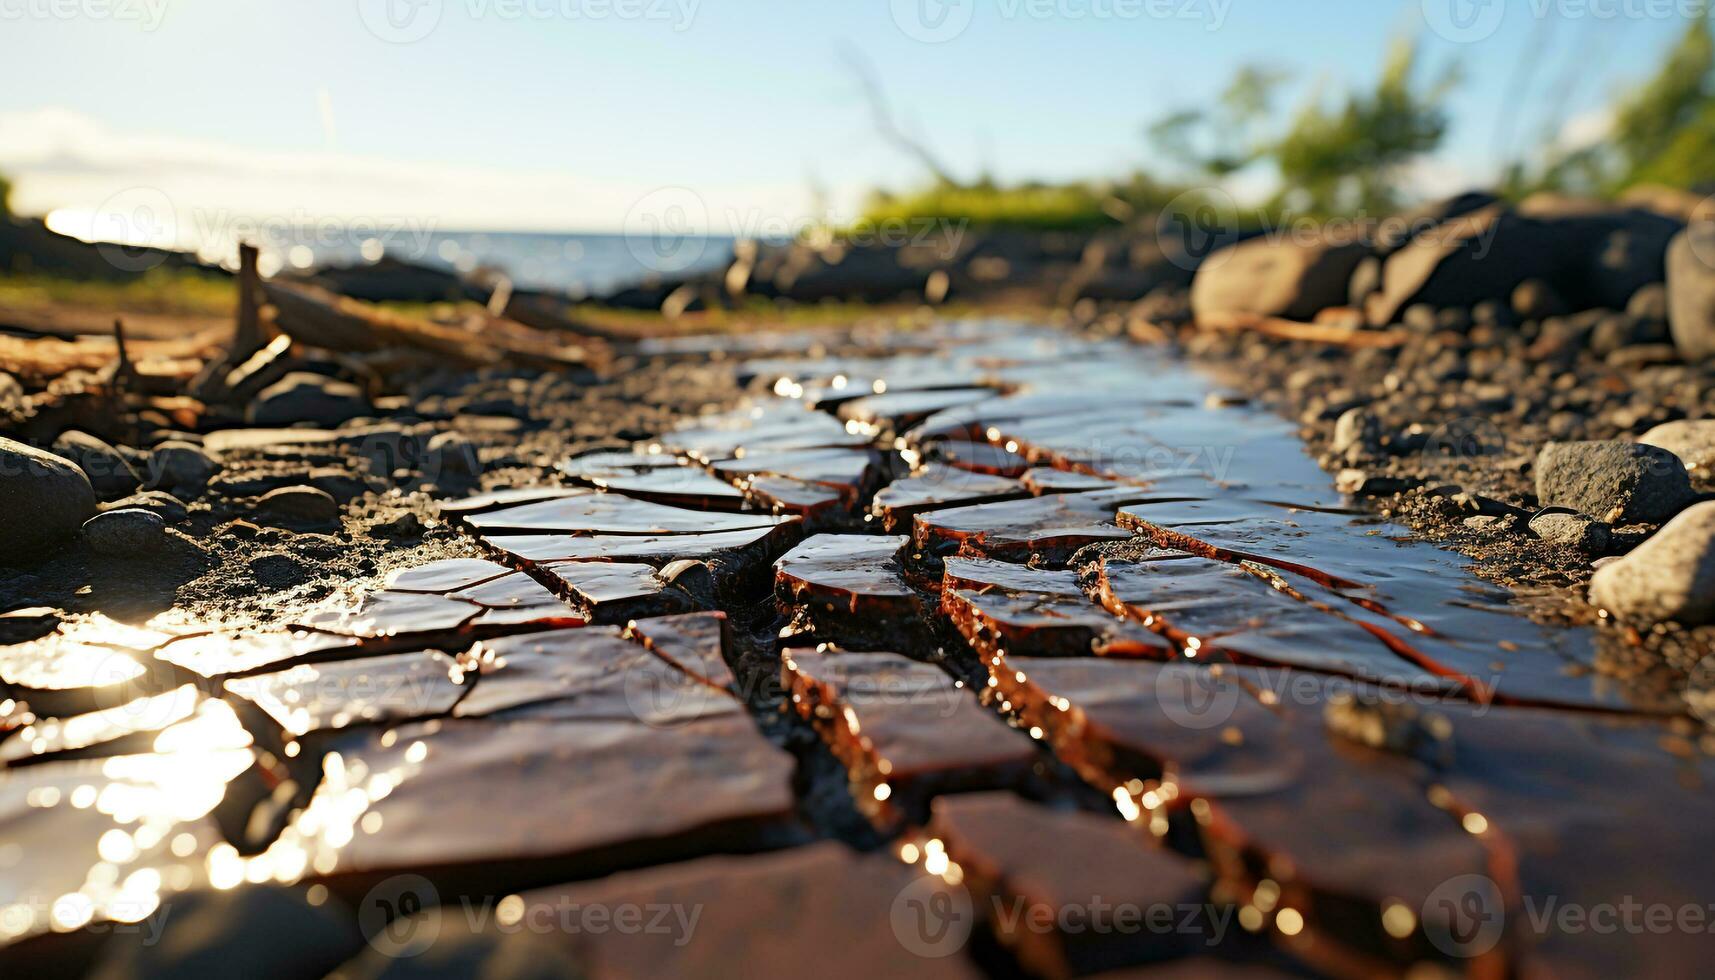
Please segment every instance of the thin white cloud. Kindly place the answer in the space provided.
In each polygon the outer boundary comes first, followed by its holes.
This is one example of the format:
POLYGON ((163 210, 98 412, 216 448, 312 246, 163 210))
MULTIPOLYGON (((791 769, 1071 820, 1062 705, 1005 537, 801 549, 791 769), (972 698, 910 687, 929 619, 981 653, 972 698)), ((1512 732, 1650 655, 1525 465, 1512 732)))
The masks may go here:
MULTIPOLYGON (((141 198, 170 201, 181 245, 196 231, 224 221, 404 221, 441 230, 620 231, 653 201, 690 201, 691 222, 710 234, 732 234, 752 225, 788 224, 806 219, 812 202, 805 187, 700 185, 688 171, 685 193, 662 194, 660 186, 590 179, 565 172, 443 165, 352 154, 330 149, 291 151, 263 150, 223 142, 118 130, 77 111, 50 108, 23 112, 0 112, 0 169, 15 180, 14 206, 20 213, 101 213, 111 200, 121 206, 141 198)), ((843 204, 856 198, 848 189, 838 196, 843 204)))

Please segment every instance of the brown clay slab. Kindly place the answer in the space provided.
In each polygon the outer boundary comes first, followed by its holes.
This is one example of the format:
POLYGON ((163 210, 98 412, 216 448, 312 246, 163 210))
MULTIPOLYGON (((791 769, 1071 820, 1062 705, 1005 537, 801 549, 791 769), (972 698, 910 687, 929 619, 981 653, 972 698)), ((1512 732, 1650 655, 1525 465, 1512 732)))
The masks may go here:
POLYGON ((164 732, 185 722, 196 722, 194 728, 183 728, 173 738, 193 730, 208 734, 209 744, 228 744, 239 749, 249 744, 249 739, 229 706, 223 701, 203 697, 194 687, 188 685, 159 694, 144 696, 110 708, 63 718, 32 718, 0 742, 0 763, 11 767, 45 762, 151 752, 164 732))
POLYGON ((468 894, 484 896, 708 853, 764 849, 794 840, 791 757, 760 737, 748 716, 741 713, 657 728, 631 721, 559 721, 536 718, 470 719, 417 723, 342 740, 328 756, 322 786, 265 856, 305 855, 319 878, 366 881, 404 872, 425 875, 438 886, 443 903, 468 894))
POLYGON ((1105 557, 1096 566, 1096 588, 1103 604, 1116 613, 1138 621, 1166 639, 1188 657, 1309 669, 1428 690, 1464 691, 1481 699, 1481 682, 1441 667, 1392 633, 1373 633, 1331 604, 1302 600, 1272 586, 1270 574, 1253 566, 1230 564, 1196 556, 1180 555, 1153 561, 1124 561, 1105 557))
POLYGON ((695 509, 734 511, 744 509, 744 497, 731 484, 681 460, 665 454, 603 452, 573 459, 561 464, 560 469, 574 483, 600 490, 614 492, 652 502, 695 509))
POLYGON ((882 522, 883 529, 890 533, 909 529, 911 520, 915 515, 938 509, 1024 498, 1031 492, 1018 481, 1007 477, 981 473, 937 463, 930 463, 917 473, 893 482, 876 493, 870 512, 882 522))
POLYGON ((298 666, 278 673, 257 675, 226 681, 225 688, 230 695, 251 701, 272 718, 286 735, 296 737, 316 731, 335 730, 361 724, 387 724, 447 714, 468 691, 462 670, 452 658, 437 652, 427 651, 370 657, 362 660, 298 666))
POLYGON ((437 560, 414 568, 397 569, 388 574, 384 582, 385 588, 398 592, 444 593, 470 588, 509 574, 512 570, 504 565, 484 559, 467 558, 437 560))
POLYGON ((737 683, 725 655, 731 629, 725 612, 714 611, 637 619, 629 624, 627 631, 632 639, 643 644, 648 650, 692 676, 718 688, 736 690, 737 683))
POLYGON ((934 511, 915 517, 913 535, 917 548, 941 556, 961 554, 1020 561, 1035 557, 1063 561, 1078 549, 1093 543, 1128 539, 1132 534, 1114 523, 1114 515, 1123 504, 1148 494, 1140 489, 1042 497, 934 511))
POLYGON ((926 450, 933 458, 951 466, 975 472, 1013 478, 1021 477, 1029 468, 1029 462, 1016 453, 988 442, 975 442, 959 440, 944 440, 927 444, 926 450))
POLYGON ((940 668, 891 653, 820 652, 810 649, 788 649, 782 653, 782 684, 794 712, 811 723, 847 769, 856 804, 873 821, 885 828, 902 816, 921 820, 929 799, 939 793, 1023 785, 1042 758, 1033 744, 1021 732, 1013 731, 940 668))
POLYGON ((912 899, 939 909, 953 899, 954 887, 883 854, 858 855, 836 842, 821 842, 773 854, 710 858, 613 876, 598 882, 548 888, 523 894, 522 918, 555 921, 569 908, 628 908, 697 911, 697 920, 665 918, 660 929, 554 932, 581 975, 595 978, 729 975, 741 963, 743 976, 766 980, 801 978, 807 962, 823 980, 871 978, 962 978, 982 975, 951 943, 946 946, 957 955, 929 957, 914 952, 899 939, 899 928, 910 925, 910 909, 896 919, 891 910, 912 899))
POLYGON ((485 609, 471 624, 475 627, 503 627, 529 625, 552 626, 574 626, 589 621, 586 612, 570 606, 559 596, 524 573, 514 572, 508 575, 450 594, 451 598, 477 603, 485 609))
POLYGON ((555 532, 569 533, 658 535, 682 533, 704 533, 769 528, 784 522, 784 518, 758 514, 709 513, 658 504, 609 493, 588 492, 578 495, 474 515, 466 519, 468 524, 484 534, 555 532))
POLYGON ((321 632, 363 639, 394 637, 407 634, 455 631, 481 614, 485 608, 472 602, 446 596, 384 591, 365 594, 355 605, 322 609, 304 616, 298 625, 321 632))
POLYGON ((1002 911, 989 916, 988 925, 1029 974, 1046 977, 1077 977, 1202 953, 1240 934, 1233 909, 1209 905, 1207 873, 1196 862, 1150 841, 1121 819, 1084 812, 1048 809, 1007 793, 982 793, 937 798, 926 833, 940 842, 948 859, 961 867, 963 880, 980 907, 1002 911))
POLYGON ((566 600, 579 609, 591 623, 622 624, 637 617, 688 612, 698 607, 698 601, 684 590, 664 581, 656 568, 648 564, 608 562, 569 562, 545 566, 543 572, 556 580, 566 600))
POLYGON ((787 521, 773 526, 724 532, 656 535, 582 535, 561 534, 484 537, 485 544, 518 560, 539 563, 566 561, 594 561, 641 562, 659 566, 681 559, 719 561, 730 567, 739 567, 758 562, 766 564, 796 540, 799 528, 797 522, 787 521))
POLYGON ((776 562, 775 594, 784 609, 806 614, 827 639, 856 646, 871 639, 879 640, 890 632, 897 637, 920 620, 920 604, 916 593, 906 582, 900 561, 908 540, 903 536, 822 534, 807 538, 776 562))
POLYGON ((904 431, 936 413, 955 407, 992 399, 996 393, 987 388, 960 388, 952 389, 913 391, 891 391, 867 396, 842 403, 836 415, 841 419, 862 424, 872 431, 904 431))
MULTIPOLYGON (((1497 873, 1506 861, 1495 839, 1468 831, 1458 816, 1433 802, 1423 775, 1385 753, 1331 738, 1319 721, 1265 704, 1228 668, 1196 665, 1074 661, 999 657, 988 660, 992 697, 1018 712, 1022 723, 1040 727, 1055 752, 1098 787, 1111 787, 1130 817, 1159 833, 1167 833, 1174 813, 1188 813, 1219 877, 1267 914, 1294 916, 1277 937, 1288 950, 1324 965, 1337 962, 1383 965, 1445 956, 1428 940, 1422 916, 1437 888, 1460 874, 1497 873), (1395 933, 1385 927, 1387 911, 1397 904, 1412 912, 1412 930, 1395 933)), ((1485 962, 1504 965, 1510 955, 1504 949, 1485 962)))
POLYGON ((979 652, 987 654, 999 651, 1028 656, 1104 656, 1170 659, 1179 656, 1175 648, 1140 625, 1119 618, 1086 597, 1073 571, 1038 569, 990 559, 951 558, 945 561, 940 610, 979 652))

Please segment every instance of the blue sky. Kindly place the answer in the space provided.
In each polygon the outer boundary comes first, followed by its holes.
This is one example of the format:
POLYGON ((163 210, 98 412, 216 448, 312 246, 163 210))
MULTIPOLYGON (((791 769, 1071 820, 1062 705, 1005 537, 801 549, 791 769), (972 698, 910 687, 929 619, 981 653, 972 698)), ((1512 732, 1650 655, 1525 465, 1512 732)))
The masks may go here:
POLYGON ((1329 93, 1373 79, 1390 38, 1417 37, 1431 66, 1459 57, 1466 76, 1452 103, 1457 124, 1444 151, 1420 169, 1425 188, 1437 191, 1493 175, 1497 129, 1526 146, 1549 117, 1599 133, 1597 110, 1617 86, 1644 76, 1684 26, 1676 14, 1696 0, 1504 0, 1318 0, 409 0, 0 0, 0 168, 17 175, 21 210, 94 209, 111 195, 146 186, 207 215, 431 215, 441 228, 617 229, 638 200, 665 186, 690 189, 720 226, 739 214, 787 221, 811 208, 810 185, 824 187, 836 209, 853 208, 867 186, 909 187, 923 172, 875 136, 860 89, 839 53, 848 46, 872 61, 900 116, 962 176, 986 170, 1004 179, 1089 177, 1153 165, 1143 127, 1169 110, 1211 101, 1239 65, 1259 61, 1294 72, 1281 112, 1316 89, 1329 93), (1522 97, 1513 95, 1518 65, 1534 49, 1548 52, 1522 97), (1449 22, 1448 3, 1470 16, 1449 22))

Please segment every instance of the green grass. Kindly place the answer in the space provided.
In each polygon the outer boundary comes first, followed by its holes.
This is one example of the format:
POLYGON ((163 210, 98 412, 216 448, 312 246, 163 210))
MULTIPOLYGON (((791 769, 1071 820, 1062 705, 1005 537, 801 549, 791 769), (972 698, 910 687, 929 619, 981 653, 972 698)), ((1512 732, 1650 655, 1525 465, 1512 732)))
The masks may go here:
POLYGON ((1090 229, 1115 224, 1115 220, 1102 207, 1108 195, 1086 184, 1030 184, 1013 187, 989 185, 958 186, 944 185, 902 195, 877 194, 858 223, 859 228, 945 220, 981 228, 1015 228, 1041 231, 1090 229))
POLYGON ((236 293, 233 279, 184 271, 155 269, 133 280, 121 282, 79 280, 37 273, 0 273, 0 305, 16 309, 47 309, 62 307, 171 314, 231 315, 236 306, 236 293))

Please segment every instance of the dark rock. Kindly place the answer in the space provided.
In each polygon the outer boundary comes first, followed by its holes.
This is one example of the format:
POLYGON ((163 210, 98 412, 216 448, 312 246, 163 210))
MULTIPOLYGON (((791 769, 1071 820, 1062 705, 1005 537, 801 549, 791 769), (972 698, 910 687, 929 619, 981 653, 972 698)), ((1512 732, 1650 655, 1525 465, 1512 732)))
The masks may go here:
POLYGON ((1532 532, 1546 542, 1575 548, 1587 554, 1600 554, 1607 550, 1611 540, 1608 526, 1585 515, 1563 511, 1546 511, 1533 518, 1529 525, 1532 532))
POLYGON ((257 500, 256 513, 264 523, 277 524, 299 529, 318 529, 337 528, 342 512, 339 503, 327 492, 308 486, 292 486, 270 491, 257 500))
POLYGON ((141 482, 137 473, 123 456, 113 447, 95 436, 76 430, 68 430, 60 435, 53 444, 53 452, 74 462, 82 469, 100 498, 109 501, 124 497, 136 491, 141 482))
POLYGON ((1661 524, 1686 507, 1694 497, 1684 465, 1672 453, 1656 447, 1617 441, 1600 442, 1561 442, 1545 445, 1536 462, 1536 490, 1542 506, 1564 507, 1613 524, 1646 523, 1661 524))
POLYGON ((129 508, 121 508, 100 513, 86 521, 82 527, 83 537, 88 546, 97 553, 116 558, 139 557, 154 553, 167 543, 166 523, 159 515, 148 510, 129 508))
POLYGON ((1667 255, 1667 294, 1668 318, 1674 343, 1688 361, 1698 361, 1715 355, 1715 223, 1704 222, 1689 227, 1674 238, 1667 255))
POLYGON ((368 415, 371 407, 361 391, 354 385, 321 375, 304 372, 294 372, 260 392, 247 413, 248 422, 260 426, 287 426, 308 423, 325 428, 333 428, 353 419, 368 415))
POLYGON ((1495 204, 1498 199, 1489 192, 1473 191, 1429 203, 1383 220, 1376 232, 1376 247, 1378 252, 1385 255, 1397 250, 1419 235, 1429 232, 1447 221, 1495 204))
POLYGON ((1611 313, 1601 318, 1590 335, 1589 346, 1594 353, 1605 356, 1625 347, 1662 344, 1671 340, 1664 321, 1638 317, 1628 313, 1611 313))
POLYGON ((61 457, 0 436, 0 555, 4 560, 37 554, 72 535, 97 509, 97 497, 83 470, 61 457))
POLYGON ((192 496, 202 493, 219 467, 199 446, 176 440, 159 444, 151 455, 148 466, 148 488, 162 489, 192 496))
POLYGON ((1591 582, 1590 601, 1622 619, 1646 622, 1675 621, 1688 625, 1698 625, 1715 621, 1715 500, 1687 508, 1641 546, 1620 560, 1599 569, 1591 582))
POLYGON ((1287 240, 1276 242, 1264 237, 1233 245, 1210 256, 1199 269, 1192 285, 1192 307, 1198 315, 1239 312, 1311 320, 1321 310, 1346 304, 1353 271, 1369 251, 1363 243, 1320 238, 1312 244, 1287 240))
POLYGON ((326 493, 343 504, 370 491, 369 483, 360 476, 339 467, 316 467, 309 472, 309 485, 326 493))
POLYGON ((143 510, 153 513, 160 517, 168 524, 178 524, 188 519, 189 511, 185 504, 171 494, 159 491, 145 491, 105 505, 102 509, 108 511, 124 509, 143 510))
POLYGON ((1367 320, 1377 324, 1395 323, 1405 308, 1421 302, 1436 307, 1470 306, 1480 301, 1508 297, 1518 285, 1530 279, 1551 279, 1553 274, 1552 243, 1540 224, 1522 218, 1499 206, 1492 206, 1454 218, 1417 237, 1391 255, 1384 265, 1382 290, 1371 296, 1365 307, 1367 320))

